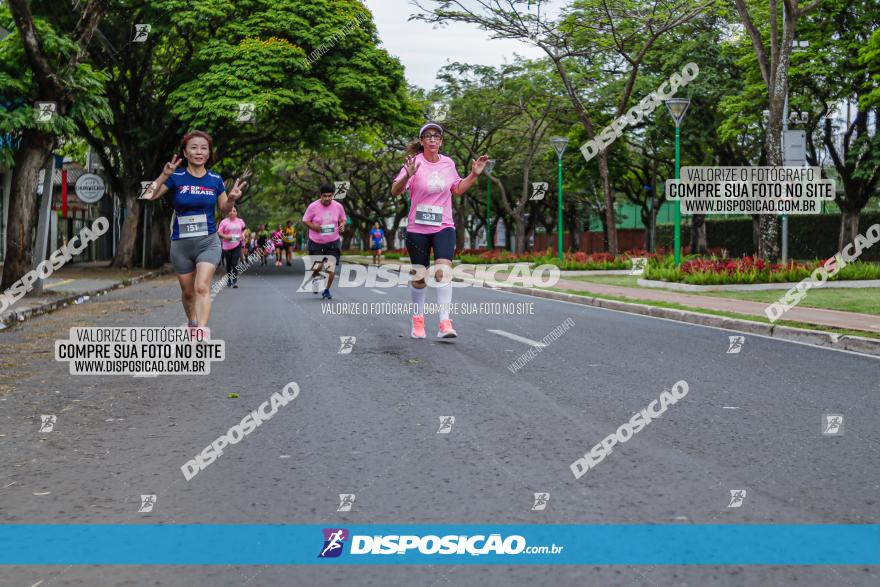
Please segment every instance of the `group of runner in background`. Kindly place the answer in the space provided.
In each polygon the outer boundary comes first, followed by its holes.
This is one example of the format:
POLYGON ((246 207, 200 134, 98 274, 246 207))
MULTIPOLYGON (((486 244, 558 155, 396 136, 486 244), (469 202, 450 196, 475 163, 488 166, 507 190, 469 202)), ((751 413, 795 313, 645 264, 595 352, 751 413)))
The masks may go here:
MULTIPOLYGON (((287 266, 291 266, 294 255, 293 251, 297 248, 297 231, 292 220, 288 220, 286 226, 278 223, 276 229, 270 229, 268 224, 260 224, 253 232, 248 228, 243 228, 241 239, 241 254, 247 256, 256 252, 261 256, 261 265, 267 265, 269 256, 274 256, 274 266, 282 266, 282 256, 287 266)), ((224 238, 221 232, 221 239, 224 238)))
MULTIPOLYGON (((190 328, 202 329, 207 326, 212 304, 209 287, 216 268, 223 262, 232 287, 237 289, 237 268, 243 253, 250 259, 255 251, 264 266, 272 255, 276 267, 282 267, 282 257, 291 267, 297 235, 292 219, 275 227, 263 223, 252 231, 238 215, 235 205, 247 183, 247 173, 237 179, 228 194, 222 178, 209 168, 214 159, 213 142, 209 134, 194 130, 183 137, 180 148, 146 192, 144 199, 155 200, 170 192, 173 207, 171 257, 181 287, 182 303, 190 328), (218 205, 224 217, 218 225, 214 219, 218 205)), ((457 338, 448 310, 452 299, 451 274, 456 235, 452 212, 452 197, 462 195, 476 183, 488 160, 485 154, 473 160, 468 174, 461 178, 453 161, 440 153, 444 130, 438 123, 430 122, 420 128, 418 137, 406 146, 406 157, 390 187, 391 196, 398 197, 408 193, 410 202, 405 246, 413 266, 428 269, 433 256, 437 301, 441 309, 437 337, 457 338)), ((346 215, 342 204, 333 198, 336 192, 334 185, 324 184, 319 187, 319 198, 308 205, 301 224, 308 229, 307 252, 314 262, 305 271, 312 271, 314 284, 324 280, 323 299, 332 299, 330 291, 341 254, 341 234, 346 230, 346 215)), ((414 309, 410 333, 412 338, 425 338, 426 273, 413 272, 409 287, 414 309)), ((381 264, 381 253, 386 243, 384 232, 377 220, 370 231, 369 238, 374 265, 381 264)))

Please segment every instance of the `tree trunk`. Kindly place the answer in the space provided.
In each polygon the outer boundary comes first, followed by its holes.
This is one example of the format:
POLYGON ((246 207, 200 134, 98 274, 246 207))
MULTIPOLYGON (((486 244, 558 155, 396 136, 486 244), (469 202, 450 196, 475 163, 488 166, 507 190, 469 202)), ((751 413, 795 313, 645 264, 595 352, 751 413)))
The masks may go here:
POLYGON ((581 227, 580 216, 576 207, 571 209, 568 215, 568 223, 571 236, 569 250, 572 252, 576 252, 580 251, 581 237, 581 227))
MULTIPOLYGON (((783 166, 783 158, 781 136, 782 131, 781 122, 781 114, 777 117, 773 116, 775 108, 781 112, 784 96, 774 96, 771 91, 770 119, 765 140, 765 148, 769 166, 783 166)), ((758 242, 758 256, 772 262, 776 262, 779 256, 779 237, 777 217, 775 215, 761 214, 759 218, 760 238, 758 242)))
POLYGON ((774 215, 762 214, 759 219, 760 233, 758 252, 758 256, 774 264, 779 259, 779 229, 778 218, 774 215))
POLYGON ((343 252, 349 249, 352 240, 354 236, 354 230, 347 230, 342 233, 342 241, 341 246, 343 252))
POLYGON ((460 251, 465 248, 465 234, 466 230, 464 225, 461 223, 456 224, 456 250, 460 251))
POLYGON ((848 244, 853 242, 859 233, 859 221, 860 215, 859 211, 847 210, 841 209, 841 220, 838 245, 838 251, 844 248, 848 244))
POLYGON ((705 254, 708 252, 707 239, 707 229, 705 219, 705 215, 693 215, 692 219, 691 242, 691 253, 705 254))
POLYGON ((761 235, 761 228, 760 223, 761 215, 754 214, 752 217, 752 227, 753 245, 752 254, 759 257, 758 252, 760 247, 761 235))
POLYGON ((601 152, 599 156, 599 169, 602 180, 605 206, 605 220, 607 247, 608 252, 614 255, 619 254, 618 237, 616 223, 614 201, 609 176, 607 148, 601 152))
POLYGON ((7 254, 4 265, 2 282, 0 282, 0 291, 5 290, 33 268, 34 242, 38 216, 38 201, 36 191, 39 172, 50 155, 56 141, 53 136, 34 130, 28 130, 23 133, 20 146, 15 155, 14 166, 11 182, 10 205, 8 217, 7 242, 7 254))
MULTIPOLYGON (((782 33, 778 50, 778 61, 774 68, 770 68, 764 78, 768 88, 769 104, 769 115, 764 144, 769 166, 782 166, 784 162, 782 139, 785 97, 787 93, 788 73, 792 43, 797 19, 796 2, 794 14, 791 10, 786 10, 786 3, 782 2, 783 14, 782 33)), ((780 251, 778 217, 764 214, 760 216, 761 237, 759 243, 758 256, 773 262, 777 262, 780 251)), ((776 30, 771 32, 775 40, 776 30)), ((771 54, 771 61, 777 56, 771 54)))
POLYGON ((160 205, 155 207, 151 221, 151 240, 147 263, 150 268, 160 267, 170 259, 170 224, 171 216, 167 208, 160 205))
POLYGON ((515 245, 514 252, 518 254, 525 252, 526 248, 526 225, 523 212, 520 212, 517 217, 515 228, 515 245))
POLYGON ((602 225, 603 239, 603 243, 605 251, 609 251, 609 240, 608 221, 607 216, 604 215, 599 217, 602 225))
MULTIPOLYGON (((124 185, 123 200, 125 215, 116 254, 111 264, 112 267, 126 269, 130 269, 135 265, 140 241, 138 240, 140 221, 143 206, 142 202, 138 199, 140 190, 130 185, 124 185)), ((167 193, 165 197, 171 197, 167 193)))
POLYGON ((457 199, 453 198, 453 220, 456 226, 456 250, 461 251, 465 246, 465 236, 466 226, 467 210, 464 197, 457 199))

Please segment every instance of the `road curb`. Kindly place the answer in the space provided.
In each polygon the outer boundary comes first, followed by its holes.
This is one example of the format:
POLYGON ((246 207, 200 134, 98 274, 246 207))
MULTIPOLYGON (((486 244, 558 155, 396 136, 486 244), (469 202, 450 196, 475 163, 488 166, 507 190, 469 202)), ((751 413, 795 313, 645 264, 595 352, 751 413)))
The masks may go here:
POLYGON ((849 350, 876 356, 880 356, 880 339, 877 339, 783 326, 773 326, 764 323, 686 311, 613 300, 520 287, 498 286, 498 289, 515 293, 588 305, 609 309, 713 327, 753 334, 758 334, 775 338, 843 350, 849 350))
POLYGON ((10 326, 14 324, 18 324, 34 317, 54 312, 73 303, 79 298, 86 296, 92 297, 139 283, 143 281, 173 272, 173 268, 169 265, 156 270, 118 281, 111 286, 74 294, 44 303, 38 306, 18 311, 11 311, 0 320, 0 325, 10 326))
MULTIPOLYGON (((744 284, 726 284, 705 286, 644 279, 640 278, 636 281, 639 286, 662 290, 694 293, 730 291, 734 292, 763 291, 786 291, 795 287, 799 284, 789 282, 744 284)), ((876 288, 880 287, 880 280, 835 280, 822 283, 823 288, 833 289, 876 288)))
MULTIPOLYGON (((591 306, 694 324, 713 327, 750 334, 756 334, 786 340, 880 356, 880 340, 850 335, 843 335, 822 331, 782 326, 776 326, 766 323, 641 304, 535 288, 507 285, 502 283, 492 282, 492 288, 524 295, 591 306)), ((453 281, 475 283, 479 280, 453 277, 453 281)))

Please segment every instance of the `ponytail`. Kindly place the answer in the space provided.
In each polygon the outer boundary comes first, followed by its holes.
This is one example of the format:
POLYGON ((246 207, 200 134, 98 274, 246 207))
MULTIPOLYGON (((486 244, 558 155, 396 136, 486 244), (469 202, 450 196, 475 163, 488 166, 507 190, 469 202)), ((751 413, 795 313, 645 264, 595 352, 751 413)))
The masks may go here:
POLYGON ((424 152, 424 148, 422 144, 420 139, 414 139, 406 145, 405 150, 406 156, 411 157, 417 155, 424 152))

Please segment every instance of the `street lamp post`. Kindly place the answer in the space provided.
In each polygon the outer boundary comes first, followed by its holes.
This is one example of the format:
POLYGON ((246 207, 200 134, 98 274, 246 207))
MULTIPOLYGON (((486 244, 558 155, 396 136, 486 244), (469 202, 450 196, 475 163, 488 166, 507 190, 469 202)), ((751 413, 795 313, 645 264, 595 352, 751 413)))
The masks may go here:
POLYGON ((561 263, 563 259, 563 174, 562 157, 569 141, 567 137, 552 137, 550 141, 557 154, 558 162, 558 200, 557 204, 558 212, 557 232, 558 238, 558 257, 561 263))
MULTIPOLYGON (((789 138, 788 128, 790 120, 789 115, 788 90, 787 88, 784 100, 783 113, 783 138, 782 142, 783 150, 783 165, 787 166, 786 156, 788 148, 786 142, 789 138)), ((788 258, 789 224, 789 219, 787 214, 781 215, 781 255, 783 263, 788 263, 788 258)), ((802 41, 792 40, 793 52, 804 52, 809 46, 809 41, 802 41), (800 47, 799 49, 793 47, 800 47)), ((790 121, 796 124, 800 123, 805 124, 807 120, 802 120, 797 117, 790 121)), ((802 166, 806 162, 797 162, 797 166, 802 166)))
POLYGON ((487 177, 487 211, 486 234, 486 251, 492 250, 491 227, 491 174, 496 162, 494 159, 489 159, 486 164, 484 171, 487 177))
MULTIPOLYGON (((675 180, 680 179, 680 125, 690 104, 690 100, 686 98, 671 98, 664 101, 667 108, 675 123, 675 180)), ((674 213, 675 221, 674 228, 674 261, 676 266, 680 266, 681 252, 681 214, 680 203, 676 202, 674 213)))

